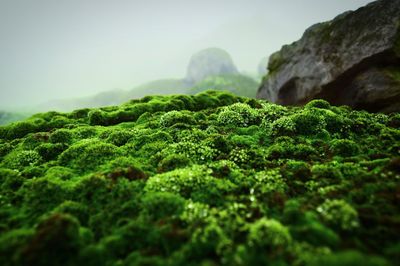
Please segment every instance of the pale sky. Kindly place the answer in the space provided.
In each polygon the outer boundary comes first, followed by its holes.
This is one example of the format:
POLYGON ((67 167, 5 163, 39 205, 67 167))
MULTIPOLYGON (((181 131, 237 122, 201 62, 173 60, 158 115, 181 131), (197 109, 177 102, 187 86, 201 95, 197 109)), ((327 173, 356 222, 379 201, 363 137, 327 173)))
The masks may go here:
POLYGON ((38 104, 52 99, 71 98, 95 94, 99 92, 116 88, 129 89, 148 81, 164 78, 180 78, 184 77, 190 56, 199 50, 210 47, 220 47, 230 53, 239 70, 249 72, 255 72, 261 59, 280 49, 282 45, 290 43, 300 38, 305 29, 313 24, 331 19, 344 11, 356 9, 372 1, 364 0, 219 0, 70 0, 0 0, 0 109, 16 108, 38 104))

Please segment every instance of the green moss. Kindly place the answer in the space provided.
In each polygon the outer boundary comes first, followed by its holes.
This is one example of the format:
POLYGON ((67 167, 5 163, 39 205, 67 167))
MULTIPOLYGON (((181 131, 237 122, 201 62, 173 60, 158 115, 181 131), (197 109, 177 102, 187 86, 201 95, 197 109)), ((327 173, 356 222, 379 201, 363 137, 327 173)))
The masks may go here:
POLYGON ((59 158, 61 165, 70 167, 74 169, 78 169, 82 171, 88 171, 96 169, 100 165, 98 164, 104 163, 118 154, 116 146, 98 141, 86 140, 88 141, 82 141, 70 147, 61 154, 59 158))
POLYGON ((3 135, 0 137, 7 139, 12 139, 24 137, 27 134, 33 132, 37 129, 37 127, 34 123, 26 121, 22 121, 20 122, 16 122, 5 127, 4 128, 3 135))
POLYGON ((323 116, 311 111, 306 110, 302 112, 293 116, 292 119, 295 125, 296 129, 296 133, 304 135, 313 135, 321 131, 326 128, 326 123, 323 116))
POLYGON ((81 245, 81 241, 79 233, 79 224, 72 216, 61 214, 55 214, 42 222, 38 226, 35 233, 21 253, 21 257, 20 259, 23 265, 72 265, 77 262, 77 259, 81 245))
POLYGON ((304 106, 307 109, 314 108, 327 109, 329 110, 331 106, 330 106, 329 102, 326 101, 321 99, 317 99, 309 102, 304 106))
MULTIPOLYGON (((397 82, 400 83, 400 69, 397 67, 393 67, 385 69, 385 72, 393 79, 397 82)), ((400 40, 399 42, 399 48, 400 46, 400 40)), ((399 49, 399 54, 400 52, 400 47, 399 49)))
POLYGON ((189 89, 189 92, 194 94, 202 91, 207 90, 229 91, 237 95, 242 96, 255 98, 258 87, 259 84, 251 78, 244 75, 238 74, 227 74, 223 75, 213 76, 208 77, 201 81, 196 84, 193 88, 189 89))
POLYGON ((160 126, 163 127, 169 127, 174 125, 178 123, 188 124, 191 125, 196 123, 195 119, 189 114, 191 113, 176 111, 170 111, 163 115, 160 119, 160 126))
POLYGON ((0 264, 6 266, 17 265, 21 263, 20 258, 21 260, 21 252, 23 251, 24 247, 28 241, 30 241, 33 235, 34 231, 31 229, 17 229, 15 230, 11 230, 6 233, 1 235, 0 240, 0 264), (9 254, 14 254, 11 258, 9 254))
POLYGON ((359 226, 358 215, 357 211, 350 205, 346 202, 342 200, 326 200, 323 204, 318 207, 317 210, 320 214, 325 222, 337 229, 345 231, 349 231, 353 230, 359 226))
POLYGON ((69 130, 65 129, 59 129, 50 134, 49 141, 52 143, 67 143, 67 144, 71 142, 73 138, 73 134, 69 130))
POLYGON ((48 161, 53 160, 57 160, 58 155, 62 153, 67 147, 67 145, 60 143, 52 144, 54 143, 45 143, 35 148, 35 150, 44 160, 48 161))
POLYGON ((24 167, 38 165, 42 159, 38 152, 29 150, 27 151, 23 150, 25 151, 16 151, 12 153, 5 157, 3 164, 7 167, 11 168, 12 169, 23 169, 24 167))
POLYGON ((279 67, 283 65, 286 61, 283 57, 281 52, 277 52, 273 54, 269 57, 268 69, 270 73, 276 72, 279 68, 279 67))
POLYGON ((354 265, 377 266, 386 266, 390 265, 385 259, 375 256, 367 256, 359 252, 353 251, 348 251, 335 254, 330 254, 327 256, 323 256, 314 258, 310 264, 312 266, 322 265, 333 266, 349 266, 354 265))
POLYGON ((80 110, 67 114, 52 112, 35 115, 27 120, 0 127, 0 264, 9 265, 289 265, 355 265, 396 265, 398 246, 397 222, 400 211, 397 196, 400 185, 399 163, 400 135, 398 114, 384 115, 352 110, 346 107, 335 107, 322 100, 312 101, 304 107, 284 107, 259 100, 240 97, 224 92, 209 91, 196 95, 151 96, 131 101, 120 106, 80 110))
POLYGON ((338 155, 345 157, 352 156, 359 154, 360 150, 358 146, 354 141, 345 139, 341 139, 339 140, 333 140, 331 143, 331 145, 330 150, 331 150, 333 154, 338 155))
POLYGON ((184 204, 185 202, 183 198, 175 194, 164 192, 159 192, 155 193, 151 193, 144 195, 142 199, 142 203, 143 207, 146 212, 151 218, 151 219, 158 220, 162 218, 166 218, 172 216, 172 218, 177 216, 181 214, 183 210, 184 204))
POLYGON ((296 125, 292 119, 288 117, 283 117, 278 119, 271 124, 271 128, 273 136, 277 137, 282 136, 292 136, 295 134, 296 126, 296 125))

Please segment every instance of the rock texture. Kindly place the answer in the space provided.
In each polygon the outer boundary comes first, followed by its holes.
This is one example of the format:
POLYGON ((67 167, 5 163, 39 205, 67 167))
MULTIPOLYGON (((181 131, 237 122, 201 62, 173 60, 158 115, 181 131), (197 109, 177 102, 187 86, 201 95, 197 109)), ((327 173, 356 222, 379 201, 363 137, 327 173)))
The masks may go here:
POLYGON ((257 97, 267 99, 273 102, 288 105, 301 105, 312 99, 319 98, 325 99, 336 105, 346 104, 359 109, 365 109, 371 111, 400 111, 400 0, 380 0, 371 3, 357 10, 341 14, 331 21, 314 25, 307 29, 300 40, 290 45, 285 45, 277 52, 270 56, 268 67, 269 73, 264 79, 258 91, 257 97))
POLYGON ((225 51, 219 48, 209 48, 201 51, 197 53, 192 56, 189 63, 185 80, 187 83, 193 85, 201 81, 210 76, 214 76, 224 74, 236 74, 238 73, 237 69, 232 60, 229 54, 225 51))

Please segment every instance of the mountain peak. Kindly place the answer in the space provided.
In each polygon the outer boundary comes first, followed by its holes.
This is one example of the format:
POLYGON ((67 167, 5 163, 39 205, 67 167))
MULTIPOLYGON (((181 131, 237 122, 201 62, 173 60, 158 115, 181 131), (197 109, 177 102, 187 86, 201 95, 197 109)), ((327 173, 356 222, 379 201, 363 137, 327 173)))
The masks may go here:
POLYGON ((188 83, 193 85, 201 81, 210 76, 225 74, 235 74, 239 72, 235 66, 231 57, 228 52, 220 48, 213 47, 202 50, 193 55, 190 60, 187 70, 187 74, 185 80, 188 83))

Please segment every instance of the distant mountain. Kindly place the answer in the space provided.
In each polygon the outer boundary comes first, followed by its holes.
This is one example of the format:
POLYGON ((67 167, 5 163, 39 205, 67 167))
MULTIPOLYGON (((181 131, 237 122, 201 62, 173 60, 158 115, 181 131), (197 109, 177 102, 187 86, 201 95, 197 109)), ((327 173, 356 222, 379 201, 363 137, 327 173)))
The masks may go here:
POLYGON ((126 100, 126 91, 121 89, 115 89, 113 90, 105 91, 92 96, 78 98, 66 99, 60 99, 48 101, 34 108, 39 111, 54 110, 70 111, 76 109, 87 107, 98 107, 112 105, 117 105, 126 100))
POLYGON ((20 120, 27 118, 29 115, 30 114, 22 113, 17 113, 4 111, 0 111, 0 125, 4 125, 20 120))
POLYGON ((230 55, 225 50, 218 48, 208 48, 198 52, 192 56, 188 64, 186 77, 179 79, 164 79, 152 81, 141 85, 129 90, 117 89, 103 92, 92 96, 80 98, 55 100, 47 102, 35 108, 35 111, 46 111, 50 110, 67 111, 71 111, 75 109, 99 107, 114 105, 118 105, 133 98, 140 98, 149 95, 189 94, 193 94, 210 89, 230 91, 240 96, 255 97, 258 88, 258 84, 255 76, 254 78, 249 75, 239 73, 230 55))
POLYGON ((238 71, 232 60, 230 55, 224 50, 219 48, 209 48, 201 51, 193 55, 190 60, 187 70, 187 74, 185 80, 189 84, 193 85, 201 81, 210 76, 213 76, 227 74, 237 74, 238 71))
POLYGON ((186 93, 189 86, 181 79, 160 79, 162 80, 157 80, 146 83, 128 91, 126 94, 126 98, 139 98, 148 95, 163 94, 161 95, 173 94, 186 93))

